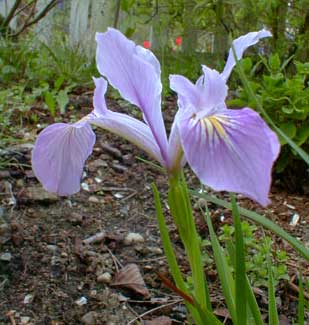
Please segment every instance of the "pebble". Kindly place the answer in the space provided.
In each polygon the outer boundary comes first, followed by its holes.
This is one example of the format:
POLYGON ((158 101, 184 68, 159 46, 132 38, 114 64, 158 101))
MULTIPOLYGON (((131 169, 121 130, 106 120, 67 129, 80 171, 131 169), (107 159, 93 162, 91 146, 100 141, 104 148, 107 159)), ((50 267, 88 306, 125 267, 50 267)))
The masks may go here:
POLYGON ((24 299, 23 303, 26 304, 31 304, 33 301, 34 297, 35 296, 31 294, 27 294, 24 298, 24 299))
POLYGON ((12 258, 12 257, 11 253, 7 252, 8 253, 3 253, 0 255, 0 259, 1 261, 10 262, 12 258))
POLYGON ((20 316, 21 325, 28 324, 30 322, 31 318, 27 316, 22 316, 21 318, 20 316))
POLYGON ((100 203, 99 197, 98 199, 96 196, 90 196, 88 199, 89 202, 94 203, 100 203))
POLYGON ((108 272, 104 272, 106 273, 100 274, 97 278, 97 282, 101 283, 105 283, 107 284, 111 282, 112 278, 111 274, 108 272))
POLYGON ((87 298, 83 296, 82 297, 76 300, 75 303, 75 304, 79 306, 83 306, 83 305, 87 304, 87 298))
POLYGON ((47 247, 46 245, 47 249, 53 253, 54 253, 58 250, 58 246, 56 245, 47 245, 47 247))
POLYGON ((90 190, 89 185, 87 183, 83 182, 81 185, 81 187, 84 191, 88 191, 89 193, 90 190))
POLYGON ((122 173, 127 172, 128 168, 124 166, 117 163, 113 163, 112 166, 113 169, 118 172, 122 173))
POLYGON ((84 323, 86 325, 95 325, 96 323, 96 321, 97 313, 93 311, 91 311, 87 313, 81 318, 82 323, 84 323))
POLYGON ((120 150, 111 146, 108 144, 104 143, 103 145, 102 143, 102 148, 111 155, 116 158, 121 158, 122 156, 122 154, 120 150))
POLYGON ((135 243, 140 243, 144 242, 144 239, 142 235, 138 233, 131 232, 127 234, 124 240, 124 242, 126 245, 137 244, 135 243))

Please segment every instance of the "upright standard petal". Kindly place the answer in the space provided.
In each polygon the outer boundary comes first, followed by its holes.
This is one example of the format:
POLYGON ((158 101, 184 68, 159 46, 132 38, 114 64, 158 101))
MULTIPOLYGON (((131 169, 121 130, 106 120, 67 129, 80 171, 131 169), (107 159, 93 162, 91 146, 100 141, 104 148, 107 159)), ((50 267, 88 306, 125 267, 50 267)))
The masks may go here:
MULTIPOLYGON (((249 47, 256 44, 261 39, 266 37, 270 37, 273 35, 268 31, 264 29, 261 30, 257 32, 251 32, 236 39, 232 43, 234 47, 236 55, 238 59, 241 59, 245 50, 249 47)), ((234 66, 236 65, 236 63, 232 49, 229 50, 229 55, 224 69, 222 73, 222 77, 226 80, 228 79, 234 66)))
POLYGON ((255 200, 265 207, 269 202, 268 195, 271 182, 271 174, 272 166, 279 153, 279 143, 276 135, 269 128, 259 115, 259 114, 248 108, 238 110, 227 110, 223 111, 219 114, 208 116, 201 119, 188 115, 183 115, 179 122, 179 130, 182 144, 186 159, 195 173, 203 183, 218 191, 224 190, 241 193, 255 200))
POLYGON ((89 124, 84 121, 74 124, 57 123, 49 126, 40 133, 36 141, 32 154, 32 166, 34 173, 47 191, 56 193, 62 196, 74 194, 80 190, 80 182, 85 162, 91 153, 95 142, 95 136, 89 124))
POLYGON ((227 95, 227 91, 228 89, 225 81, 218 71, 211 69, 206 66, 202 66, 203 71, 203 75, 197 80, 196 84, 194 84, 184 77, 179 75, 170 75, 170 86, 178 95, 178 104, 181 109, 190 109, 197 113, 199 112, 208 113, 214 110, 225 108, 224 102, 227 95))
POLYGON ((160 79, 160 68, 159 63, 151 52, 136 45, 117 30, 110 28, 104 33, 96 33, 96 39, 98 44, 96 57, 98 69, 101 74, 107 78, 111 85, 119 91, 123 97, 141 109, 145 120, 149 126, 154 137, 157 142, 165 161, 168 161, 167 144, 167 138, 161 111, 161 95, 162 87, 160 79))

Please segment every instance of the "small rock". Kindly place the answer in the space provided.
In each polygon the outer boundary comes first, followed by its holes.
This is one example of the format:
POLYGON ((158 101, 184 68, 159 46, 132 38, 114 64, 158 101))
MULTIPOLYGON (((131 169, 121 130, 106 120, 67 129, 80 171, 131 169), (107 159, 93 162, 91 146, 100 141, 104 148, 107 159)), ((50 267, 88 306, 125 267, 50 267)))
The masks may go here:
POLYGON ((87 298, 83 296, 82 297, 76 300, 75 303, 75 304, 79 306, 83 306, 83 305, 87 304, 87 298))
POLYGON ((89 192, 90 190, 89 185, 87 183, 83 182, 81 185, 81 188, 85 191, 89 192))
POLYGON ((124 241, 125 244, 128 245, 139 243, 145 242, 144 241, 144 239, 142 235, 138 233, 136 233, 130 232, 132 233, 128 233, 125 238, 124 241))
POLYGON ((152 253, 156 255, 162 255, 163 253, 162 249, 158 247, 147 247, 150 253, 152 253))
POLYGON ((22 188, 26 185, 25 184, 23 179, 18 179, 16 182, 16 186, 20 188, 22 188))
POLYGON ((21 325, 28 324, 29 324, 29 323, 31 319, 30 317, 26 316, 22 316, 21 318, 20 316, 21 325))
POLYGON ((81 214, 74 212, 73 212, 70 217, 70 220, 73 225, 81 225, 83 221, 83 216, 81 214))
POLYGON ((0 260, 6 262, 10 262, 12 258, 12 257, 11 253, 7 252, 8 253, 2 253, 0 256, 0 260))
POLYGON ((122 156, 122 154, 120 150, 111 146, 108 144, 104 143, 103 145, 102 143, 102 148, 111 155, 116 158, 121 158, 122 156))
POLYGON ((98 199, 96 196, 90 196, 88 199, 89 202, 94 203, 100 203, 99 197, 98 199))
POLYGON ((24 299, 23 303, 26 304, 30 304, 32 303, 34 299, 34 295, 30 294, 27 294, 24 298, 24 299))
POLYGON ((18 196, 18 200, 23 203, 27 203, 31 201, 42 202, 50 203, 55 202, 59 200, 58 196, 52 193, 50 193, 46 191, 41 187, 29 187, 22 189, 22 190, 18 196))
POLYGON ((95 325, 96 323, 96 321, 97 313, 93 311, 91 311, 87 313, 81 318, 81 320, 85 325, 95 325))
POLYGON ((122 165, 117 163, 113 163, 111 167, 116 171, 122 173, 123 173, 127 172, 128 168, 122 165))
POLYGON ((111 282, 112 278, 111 274, 108 272, 104 272, 106 273, 100 274, 97 278, 97 282, 101 283, 105 283, 107 284, 111 282))
POLYGON ((107 162, 102 159, 97 159, 93 161, 88 164, 88 168, 91 172, 95 172, 98 168, 104 168, 108 167, 108 166, 107 162))
POLYGON ((114 197, 118 199, 122 199, 124 196, 124 195, 118 192, 114 194, 114 197))
POLYGON ((123 163, 130 166, 131 165, 134 163, 134 157, 133 155, 129 153, 130 154, 127 154, 122 157, 123 161, 123 163))
POLYGON ((53 253, 54 253, 58 250, 58 246, 56 245, 47 245, 46 248, 53 253))

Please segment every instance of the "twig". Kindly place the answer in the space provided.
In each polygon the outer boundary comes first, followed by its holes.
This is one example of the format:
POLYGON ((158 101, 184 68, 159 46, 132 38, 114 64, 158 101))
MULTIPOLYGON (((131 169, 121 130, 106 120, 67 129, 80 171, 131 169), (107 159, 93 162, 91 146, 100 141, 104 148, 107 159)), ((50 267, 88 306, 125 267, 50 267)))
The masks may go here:
POLYGON ((22 33, 25 29, 36 23, 46 16, 57 4, 59 0, 51 0, 45 7, 34 19, 30 21, 25 23, 16 33, 10 35, 10 37, 16 37, 22 33))
POLYGON ((2 28, 5 27, 3 28, 7 27, 14 16, 14 14, 18 7, 22 1, 23 0, 16 0, 9 13, 1 25, 2 28))
POLYGON ((83 243, 87 245, 89 244, 96 243, 103 241, 103 240, 105 237, 106 233, 104 231, 100 231, 102 232, 97 233, 94 235, 88 238, 83 240, 83 243))
POLYGON ((117 259, 117 258, 111 251, 108 247, 107 249, 109 253, 110 254, 115 266, 116 270, 116 272, 119 272, 119 269, 118 264, 122 269, 123 267, 122 263, 117 259))
POLYGON ((136 320, 141 319, 145 316, 149 314, 153 313, 153 312, 166 307, 179 303, 183 301, 181 298, 180 300, 178 300, 162 305, 147 311, 144 313, 139 315, 135 318, 127 323, 127 325, 133 324, 136 320))
POLYGON ((7 312, 6 315, 9 319, 10 321, 10 325, 16 325, 16 323, 14 317, 14 312, 15 311, 11 310, 7 312))
MULTIPOLYGON (((289 282, 289 286, 291 290, 292 288, 292 291, 299 293, 299 287, 293 283, 289 282)), ((303 293, 305 298, 308 300, 309 300, 309 295, 308 293, 304 291, 303 293)))

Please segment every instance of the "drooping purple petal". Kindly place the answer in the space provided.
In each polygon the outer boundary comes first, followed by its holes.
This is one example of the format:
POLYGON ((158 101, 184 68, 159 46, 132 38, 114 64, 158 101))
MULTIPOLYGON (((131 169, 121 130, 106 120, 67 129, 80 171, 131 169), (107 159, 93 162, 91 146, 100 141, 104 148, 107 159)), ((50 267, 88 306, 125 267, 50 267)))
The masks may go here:
MULTIPOLYGON (((272 36, 270 32, 264 29, 261 30, 257 32, 251 32, 236 39, 232 43, 234 47, 236 55, 238 59, 241 59, 245 50, 249 47, 256 44, 261 39, 266 37, 270 37, 272 36)), ((229 55, 224 69, 222 73, 222 75, 223 79, 227 81, 230 75, 232 70, 236 63, 234 57, 232 49, 229 50, 229 55)))
POLYGON ((166 166, 166 162, 161 155, 160 149, 148 125, 143 122, 124 114, 112 111, 107 109, 104 96, 107 88, 107 83, 105 79, 101 77, 102 78, 93 78, 96 86, 94 93, 94 98, 93 102, 94 106, 94 114, 88 115, 87 119, 88 123, 95 125, 126 139, 148 153, 153 158, 159 162, 164 166, 166 166))
POLYGON ((145 120, 149 126, 160 149, 165 161, 168 161, 167 146, 167 138, 161 111, 161 95, 162 87, 160 77, 160 68, 159 63, 151 52, 136 45, 117 30, 110 28, 106 33, 96 33, 96 40, 98 45, 96 58, 99 72, 108 79, 109 83, 120 92, 123 97, 142 110, 145 120))
POLYGON ((205 66, 202 66, 203 71, 203 75, 197 80, 196 84, 194 84, 184 77, 179 75, 174 75, 170 76, 170 85, 171 89, 177 92, 179 105, 181 109, 186 109, 191 108, 195 113, 202 111, 208 114, 219 109, 225 108, 224 101, 227 95, 227 86, 225 81, 219 73, 218 71, 209 68, 205 66))
POLYGON ((203 183, 218 191, 224 190, 241 193, 255 200, 265 207, 269 202, 268 197, 271 181, 271 172, 272 166, 279 153, 279 144, 277 136, 269 128, 259 115, 259 114, 248 108, 238 110, 225 110, 216 115, 208 116, 202 119, 193 118, 188 115, 183 115, 179 122, 179 130, 185 156, 192 169, 203 183))
POLYGON ((49 126, 40 133, 36 141, 32 154, 32 167, 36 176, 47 191, 56 193, 61 196, 74 194, 80 190, 80 182, 85 162, 91 153, 95 142, 95 136, 89 124, 84 121, 74 124, 57 123, 49 126))
POLYGON ((95 125, 121 137, 129 141, 149 154, 153 158, 159 162, 162 166, 166 166, 166 162, 163 158, 159 147, 153 136, 153 135, 148 125, 132 117, 122 113, 114 112, 109 110, 105 115, 93 118, 89 117, 89 123, 95 125))

